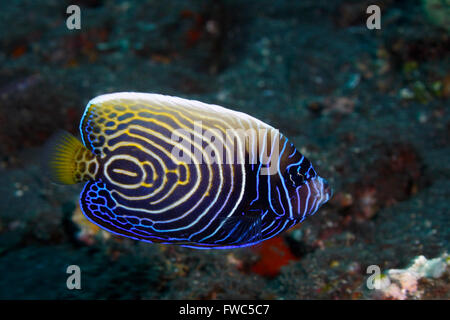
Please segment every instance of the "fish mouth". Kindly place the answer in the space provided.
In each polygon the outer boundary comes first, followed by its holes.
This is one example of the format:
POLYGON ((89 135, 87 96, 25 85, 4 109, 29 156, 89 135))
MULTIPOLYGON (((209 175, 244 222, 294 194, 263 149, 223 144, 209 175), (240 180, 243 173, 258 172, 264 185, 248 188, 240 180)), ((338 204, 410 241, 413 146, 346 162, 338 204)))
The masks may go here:
POLYGON ((322 180, 322 193, 325 197, 326 200, 322 203, 326 203, 331 198, 333 194, 333 190, 330 186, 327 180, 320 177, 318 178, 322 180))
POLYGON ((327 180, 321 177, 317 177, 312 183, 314 186, 316 190, 318 190, 316 197, 318 197, 317 201, 319 204, 317 208, 317 209, 330 200, 333 194, 333 190, 329 184, 327 180))

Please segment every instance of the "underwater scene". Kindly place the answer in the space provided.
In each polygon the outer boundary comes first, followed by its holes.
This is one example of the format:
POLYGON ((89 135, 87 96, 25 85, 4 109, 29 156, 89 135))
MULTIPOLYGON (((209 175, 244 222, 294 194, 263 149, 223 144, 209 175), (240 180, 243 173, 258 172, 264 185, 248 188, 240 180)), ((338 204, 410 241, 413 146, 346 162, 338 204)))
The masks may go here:
POLYGON ((14 0, 0 3, 0 300, 450 300, 450 0, 275 0, 142 0, 14 0))

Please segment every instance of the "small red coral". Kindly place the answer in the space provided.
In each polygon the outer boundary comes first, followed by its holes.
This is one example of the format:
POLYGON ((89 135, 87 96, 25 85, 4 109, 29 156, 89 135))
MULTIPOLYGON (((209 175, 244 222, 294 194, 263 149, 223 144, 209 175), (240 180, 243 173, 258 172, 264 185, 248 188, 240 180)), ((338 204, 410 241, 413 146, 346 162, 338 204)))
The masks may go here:
POLYGON ((282 237, 275 237, 265 241, 258 246, 253 250, 257 251, 260 255, 260 259, 251 267, 251 271, 258 274, 269 277, 274 277, 278 275, 282 267, 297 259, 291 252, 288 246, 284 242, 282 237))

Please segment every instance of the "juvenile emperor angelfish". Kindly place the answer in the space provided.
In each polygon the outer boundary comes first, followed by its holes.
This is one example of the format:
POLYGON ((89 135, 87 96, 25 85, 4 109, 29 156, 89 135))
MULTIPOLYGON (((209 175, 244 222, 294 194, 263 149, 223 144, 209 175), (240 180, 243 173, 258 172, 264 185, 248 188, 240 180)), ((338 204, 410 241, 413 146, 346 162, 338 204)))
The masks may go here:
POLYGON ((273 127, 244 113, 196 101, 156 94, 125 92, 98 96, 89 102, 80 123, 81 142, 69 133, 62 132, 53 137, 48 144, 48 167, 51 178, 57 183, 68 184, 86 182, 80 197, 80 205, 84 214, 91 222, 112 233, 141 241, 179 245, 197 248, 233 248, 253 245, 277 235, 303 221, 306 217, 314 214, 331 196, 331 189, 325 179, 318 176, 310 161, 301 154, 288 139, 273 127))

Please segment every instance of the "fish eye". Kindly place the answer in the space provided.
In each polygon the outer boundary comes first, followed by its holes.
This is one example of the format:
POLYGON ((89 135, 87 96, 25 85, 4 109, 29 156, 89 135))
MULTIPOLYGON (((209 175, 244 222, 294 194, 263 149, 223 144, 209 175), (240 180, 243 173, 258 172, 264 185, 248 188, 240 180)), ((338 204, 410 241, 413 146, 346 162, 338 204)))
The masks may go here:
POLYGON ((298 167, 293 167, 289 168, 287 172, 290 183, 295 187, 301 186, 305 181, 305 177, 300 171, 300 166, 298 167))

